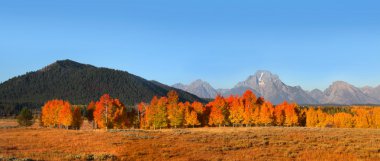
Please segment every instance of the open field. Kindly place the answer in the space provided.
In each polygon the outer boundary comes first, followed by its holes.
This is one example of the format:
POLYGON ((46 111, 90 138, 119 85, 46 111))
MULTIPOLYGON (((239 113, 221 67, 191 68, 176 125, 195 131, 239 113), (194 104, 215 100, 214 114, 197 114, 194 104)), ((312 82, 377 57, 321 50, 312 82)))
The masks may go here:
POLYGON ((14 127, 18 126, 18 124, 16 119, 0 119, 0 128, 10 127, 14 127))
POLYGON ((7 158, 25 158, 47 160, 84 160, 88 159, 103 160, 380 160, 380 130, 376 129, 313 128, 289 127, 290 128, 280 127, 222 128, 169 129, 152 131, 148 130, 137 130, 111 131, 107 132, 99 130, 71 130, 40 128, 35 127, 29 128, 20 128, 0 129, 0 157, 7 158))

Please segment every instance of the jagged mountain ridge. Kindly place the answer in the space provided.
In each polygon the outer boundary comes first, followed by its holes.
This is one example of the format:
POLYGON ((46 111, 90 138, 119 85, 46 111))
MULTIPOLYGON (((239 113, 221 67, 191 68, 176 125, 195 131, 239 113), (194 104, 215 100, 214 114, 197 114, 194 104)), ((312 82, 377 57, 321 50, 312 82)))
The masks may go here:
MULTIPOLYGON (((262 96, 266 99, 271 101, 272 103, 277 104, 284 101, 295 102, 299 104, 339 104, 343 105, 360 104, 380 104, 380 86, 373 88, 372 87, 358 88, 352 85, 342 81, 337 81, 332 83, 329 88, 328 88, 323 91, 316 89, 309 92, 304 90, 299 86, 289 86, 284 83, 280 80, 279 76, 265 70, 258 70, 255 74, 250 76, 244 81, 237 83, 233 88, 229 89, 222 89, 212 90, 226 97, 232 95, 242 95, 246 90, 250 90, 254 92, 257 96, 262 96)), ((194 86, 191 91, 186 89, 187 86, 182 84, 177 84, 172 86, 181 89, 202 97, 197 93, 192 91, 196 91, 194 86)))
POLYGON ((346 105, 359 104, 376 104, 380 103, 380 101, 377 99, 365 93, 360 89, 346 82, 342 81, 334 81, 322 94, 319 90, 314 90, 310 93, 313 98, 318 99, 320 103, 325 104, 342 104, 346 105))
MULTIPOLYGON (((296 102, 300 104, 315 104, 318 102, 305 92, 302 88, 298 86, 294 87, 293 86, 289 86, 282 82, 278 76, 268 71, 264 70, 258 70, 255 74, 250 76, 244 81, 240 82, 233 88, 230 90, 232 91, 238 88, 252 88, 257 95, 262 96, 266 99, 271 101, 272 103, 277 104, 283 102, 283 101, 296 102)), ((241 95, 243 91, 238 91, 241 93, 232 93, 241 95)))
POLYGON ((380 100, 380 85, 376 87, 370 87, 368 86, 361 88, 361 91, 365 94, 369 96, 378 100, 380 100))

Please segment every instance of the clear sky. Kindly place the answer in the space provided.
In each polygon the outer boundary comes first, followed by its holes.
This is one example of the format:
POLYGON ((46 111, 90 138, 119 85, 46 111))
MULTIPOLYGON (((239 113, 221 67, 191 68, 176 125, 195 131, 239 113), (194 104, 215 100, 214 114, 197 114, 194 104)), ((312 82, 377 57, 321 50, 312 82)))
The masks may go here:
POLYGON ((216 88, 231 88, 238 82, 244 80, 257 70, 264 69, 276 74, 288 85, 299 85, 308 90, 318 88, 323 90, 336 80, 343 80, 360 87, 365 85, 376 86, 380 84, 380 0, 264 0, 260 1, 248 0, 232 1, 210 0, 190 0, 186 1, 176 0, 154 0, 116 1, 106 0, 102 1, 92 0, 1 0, 0 5, 0 83, 12 77, 37 70, 60 59, 70 59, 83 63, 123 70, 143 77, 150 80, 156 80, 169 85, 179 82, 188 83, 199 78, 209 82, 216 88))

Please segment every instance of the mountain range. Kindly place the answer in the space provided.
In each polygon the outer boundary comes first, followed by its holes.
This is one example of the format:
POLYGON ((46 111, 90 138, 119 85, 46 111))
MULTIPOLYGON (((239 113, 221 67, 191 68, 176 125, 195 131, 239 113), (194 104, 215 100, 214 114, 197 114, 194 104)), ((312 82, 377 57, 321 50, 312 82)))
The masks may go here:
POLYGON ((36 108, 40 108, 42 104, 48 100, 55 99, 62 99, 70 101, 73 104, 79 104, 84 105, 93 100, 98 100, 101 95, 108 93, 113 97, 118 98, 127 105, 133 105, 142 101, 147 102, 151 100, 153 96, 165 96, 169 90, 176 90, 181 101, 197 101, 204 102, 204 100, 188 92, 171 87, 156 81, 150 81, 135 75, 129 73, 125 71, 96 67, 91 65, 83 64, 70 60, 62 60, 51 64, 37 71, 27 73, 23 75, 12 78, 0 84, 0 114, 7 115, 15 113, 23 107, 36 108))
POLYGON ((245 80, 238 83, 231 89, 215 89, 208 83, 204 81, 198 80, 188 85, 184 85, 179 83, 172 86, 172 87, 184 90, 203 98, 213 98, 218 94, 222 95, 226 97, 232 95, 242 95, 247 90, 253 91, 257 96, 261 96, 275 104, 285 101, 292 102, 296 102, 299 104, 333 104, 342 105, 365 104, 380 104, 380 86, 374 88, 372 87, 368 87, 358 88, 346 82, 340 81, 333 82, 328 88, 323 91, 316 89, 309 91, 304 90, 299 86, 291 86, 287 85, 281 81, 278 75, 273 74, 269 71, 263 70, 258 70, 255 74, 250 76, 245 80))
POLYGON ((241 95, 247 90, 253 91, 257 96, 261 96, 275 104, 281 103, 285 100, 291 102, 296 102, 299 104, 337 104, 341 105, 364 104, 380 104, 380 86, 376 87, 368 87, 359 88, 342 81, 337 81, 333 83, 324 91, 317 89, 310 91, 303 90, 300 86, 289 86, 282 82, 278 76, 268 71, 260 70, 243 81, 239 82, 231 89, 215 89, 208 82, 201 80, 197 80, 188 85, 178 83, 172 86, 169 86, 156 81, 148 80, 124 71, 98 67, 69 60, 59 60, 39 70, 27 73, 23 75, 12 78, 0 84, 0 115, 16 114, 23 107, 39 109, 44 102, 53 99, 62 99, 70 101, 73 104, 80 104, 84 105, 93 100, 97 100, 103 93, 108 93, 113 97, 118 98, 127 105, 134 105, 142 101, 146 102, 150 101, 153 96, 165 96, 169 90, 175 90, 178 92, 180 101, 196 101, 205 102, 219 94, 224 96, 237 95, 241 95))

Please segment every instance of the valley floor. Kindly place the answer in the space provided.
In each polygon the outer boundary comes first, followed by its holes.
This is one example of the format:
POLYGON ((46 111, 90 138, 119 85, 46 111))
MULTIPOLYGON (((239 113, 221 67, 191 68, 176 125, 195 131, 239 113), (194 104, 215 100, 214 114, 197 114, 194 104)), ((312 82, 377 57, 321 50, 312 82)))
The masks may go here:
POLYGON ((327 128, 275 127, 268 127, 234 128, 230 127, 214 128, 175 129, 155 130, 112 130, 108 132, 101 130, 71 130, 40 128, 35 126, 30 128, 0 128, 0 158, 6 159, 13 158, 28 158, 36 160, 130 160, 249 160, 380 160, 380 129, 349 129, 327 128))

